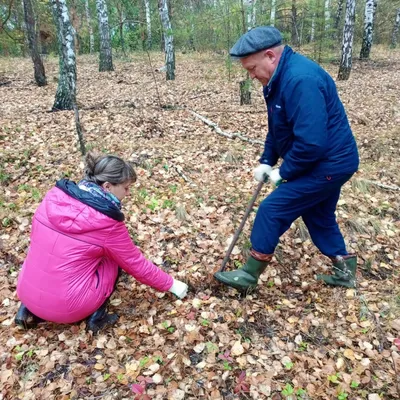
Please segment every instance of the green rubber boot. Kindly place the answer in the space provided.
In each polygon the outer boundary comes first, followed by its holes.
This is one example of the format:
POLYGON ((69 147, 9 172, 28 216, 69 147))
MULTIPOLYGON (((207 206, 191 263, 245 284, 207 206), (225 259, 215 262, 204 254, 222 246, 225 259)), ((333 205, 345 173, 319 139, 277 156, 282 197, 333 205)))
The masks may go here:
POLYGON ((342 286, 350 288, 355 288, 356 284, 356 280, 357 258, 355 255, 350 255, 346 256, 338 256, 332 259, 333 263, 333 275, 317 275, 317 280, 323 280, 326 284, 336 286, 342 286))
POLYGON ((225 272, 216 272, 213 277, 220 282, 226 285, 234 288, 241 292, 246 292, 248 289, 253 288, 257 285, 259 277, 264 271, 269 263, 268 261, 260 261, 250 256, 247 261, 245 265, 241 268, 233 271, 225 272))

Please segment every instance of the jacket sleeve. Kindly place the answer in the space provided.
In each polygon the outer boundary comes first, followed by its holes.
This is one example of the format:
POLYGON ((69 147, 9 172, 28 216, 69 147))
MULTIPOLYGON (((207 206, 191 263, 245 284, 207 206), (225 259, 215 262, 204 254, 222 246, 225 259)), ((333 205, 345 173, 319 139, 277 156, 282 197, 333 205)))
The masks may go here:
POLYGON ((171 287, 173 283, 173 278, 144 257, 140 250, 135 245, 130 238, 129 233, 124 223, 122 222, 114 225, 105 243, 105 248, 106 256, 112 259, 125 271, 141 283, 150 286, 159 291, 168 291, 171 287))
POLYGON ((317 78, 308 74, 308 76, 300 76, 292 79, 288 84, 285 91, 285 106, 287 118, 289 123, 292 127, 294 136, 293 144, 290 150, 285 154, 283 162, 280 169, 280 174, 284 180, 290 180, 302 175, 313 168, 318 161, 323 157, 327 146, 327 132, 328 116, 322 82, 317 78))
POLYGON ((264 151, 259 161, 262 164, 266 164, 271 166, 271 167, 275 165, 277 163, 279 156, 275 149, 274 139, 271 133, 268 133, 266 137, 265 143, 264 146, 264 151))

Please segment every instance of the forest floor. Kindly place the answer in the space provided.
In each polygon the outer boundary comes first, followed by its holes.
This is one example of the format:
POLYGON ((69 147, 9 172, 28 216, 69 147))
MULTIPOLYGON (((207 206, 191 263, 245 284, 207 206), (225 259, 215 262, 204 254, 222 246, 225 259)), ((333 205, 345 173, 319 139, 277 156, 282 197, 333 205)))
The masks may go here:
MULTIPOLYGON (((145 53, 115 60, 115 72, 99 74, 96 57, 78 57, 78 98, 81 118, 88 149, 117 154, 135 162, 138 180, 123 207, 132 237, 148 258, 179 279, 189 282, 191 290, 183 302, 168 294, 160 294, 125 275, 112 299, 111 310, 121 315, 118 323, 95 337, 85 331, 85 323, 73 325, 41 324, 35 330, 23 331, 12 322, 19 304, 15 289, 19 270, 28 249, 31 217, 46 192, 62 177, 79 180, 83 172, 72 112, 50 112, 57 86, 58 62, 52 58, 44 60, 49 85, 41 88, 34 85, 32 63, 27 59, 0 59, 0 241, 0 399, 238 399, 399 399, 400 349, 400 290, 399 283, 400 249, 400 192, 385 186, 400 187, 400 52, 374 51, 370 62, 355 62, 349 81, 336 83, 359 145, 361 163, 360 170, 344 188, 336 213, 350 251, 359 254, 358 290, 327 287, 315 280, 315 274, 330 271, 329 262, 313 245, 301 220, 296 222, 282 238, 272 263, 262 276, 259 287, 245 298, 213 281, 212 274, 220 265, 227 247, 256 186, 252 173, 263 148, 260 144, 224 137, 194 116, 193 111, 218 124, 221 130, 263 141, 267 131, 267 117, 259 83, 255 83, 252 106, 239 106, 238 83, 246 74, 234 64, 229 75, 225 57, 212 54, 177 54, 176 81, 165 82, 165 74, 154 70, 163 65, 161 53, 151 53, 152 68, 145 53)), ((232 257, 230 268, 242 265, 248 252, 252 213, 232 257)), ((336 78, 338 65, 328 64, 323 66, 336 78)), ((263 189, 259 201, 274 189, 268 184, 263 189)))

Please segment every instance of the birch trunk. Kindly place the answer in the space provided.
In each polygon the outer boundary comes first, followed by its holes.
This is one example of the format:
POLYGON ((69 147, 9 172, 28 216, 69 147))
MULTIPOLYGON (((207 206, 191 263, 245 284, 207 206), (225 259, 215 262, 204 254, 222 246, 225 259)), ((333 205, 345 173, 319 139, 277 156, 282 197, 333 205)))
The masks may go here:
POLYGON ((343 4, 344 0, 338 0, 337 10, 336 13, 334 27, 334 33, 336 41, 339 38, 340 34, 339 28, 343 10, 343 4))
POLYGON ((163 28, 165 48, 165 61, 167 69, 166 74, 166 80, 175 80, 175 54, 172 29, 170 20, 168 7, 167 0, 160 0, 159 10, 162 24, 163 28))
POLYGON ((100 48, 99 72, 108 71, 113 71, 112 51, 111 44, 109 27, 107 6, 105 0, 96 0, 96 4, 98 16, 99 26, 100 48))
POLYGON ((362 45, 360 53, 360 59, 365 59, 363 60, 369 59, 373 36, 373 28, 374 6, 374 0, 366 0, 365 10, 364 27, 363 38, 362 45))
POLYGON ((271 7, 270 20, 270 24, 271 26, 275 26, 276 7, 276 0, 271 0, 271 7))
POLYGON ((72 110, 76 95, 76 62, 74 42, 74 35, 72 25, 70 21, 68 9, 66 5, 66 0, 51 0, 52 10, 57 32, 59 55, 59 78, 55 101, 52 108, 53 111, 66 110, 72 110))
POLYGON ((325 0, 324 14, 325 18, 325 33, 327 33, 329 31, 330 27, 330 21, 331 17, 330 8, 330 0, 325 0))
POLYGON ((28 45, 34 66, 34 77, 36 82, 38 86, 43 86, 47 85, 47 82, 45 74, 45 70, 42 59, 40 55, 38 41, 38 37, 34 12, 32 2, 32 0, 23 0, 24 18, 26 31, 27 33, 28 45))
POLYGON ((146 45, 147 49, 150 50, 152 46, 152 40, 151 21, 150 1, 151 0, 144 0, 145 5, 146 21, 147 32, 146 45))
POLYGON ((352 59, 353 41, 354 33, 355 11, 355 0, 346 0, 346 12, 345 23, 343 31, 342 53, 338 76, 338 80, 348 80, 351 71, 352 65, 352 59))
POLYGON ((85 0, 85 11, 88 28, 89 36, 89 48, 90 54, 93 54, 94 52, 94 37, 93 30, 92 26, 91 19, 89 4, 89 0, 85 0))
POLYGON ((391 48, 395 48, 397 45, 398 34, 400 25, 400 8, 398 8, 397 11, 394 26, 391 41, 391 48))

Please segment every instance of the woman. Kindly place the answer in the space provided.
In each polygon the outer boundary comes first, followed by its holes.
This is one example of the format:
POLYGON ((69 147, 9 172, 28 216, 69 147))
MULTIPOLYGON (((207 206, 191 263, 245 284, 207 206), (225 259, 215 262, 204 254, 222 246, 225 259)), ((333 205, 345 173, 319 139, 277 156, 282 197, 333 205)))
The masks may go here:
POLYGON ((136 175, 131 165, 117 156, 94 156, 89 153, 86 157, 85 178, 77 184, 66 179, 58 181, 55 187, 48 192, 33 217, 30 247, 18 279, 17 294, 22 303, 15 318, 15 323, 25 328, 29 328, 44 320, 60 323, 73 323, 87 318, 87 329, 96 333, 105 326, 115 324, 118 318, 117 314, 107 314, 106 309, 108 301, 115 288, 120 267, 138 281, 161 291, 169 291, 181 298, 185 297, 188 285, 173 278, 146 259, 132 242, 124 222, 124 215, 121 211, 121 202, 129 193, 131 184, 136 181, 136 175))

